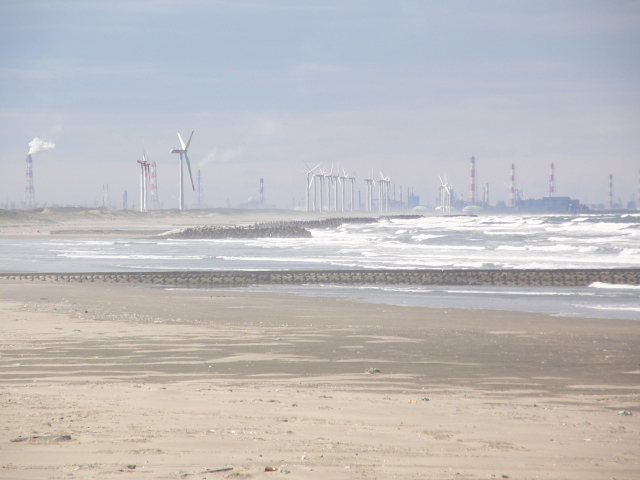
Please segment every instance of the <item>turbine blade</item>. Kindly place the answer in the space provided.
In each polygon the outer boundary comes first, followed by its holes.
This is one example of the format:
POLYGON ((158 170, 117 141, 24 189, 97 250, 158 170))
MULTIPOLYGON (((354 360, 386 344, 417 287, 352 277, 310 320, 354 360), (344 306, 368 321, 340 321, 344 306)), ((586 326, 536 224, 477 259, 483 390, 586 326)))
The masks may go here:
POLYGON ((180 132, 177 132, 182 149, 183 150, 187 149, 186 148, 185 144, 181 136, 180 132))
POLYGON ((184 154, 185 160, 186 158, 186 163, 188 168, 190 179, 193 191, 195 191, 195 186, 193 180, 192 173, 190 165, 190 162, 186 152, 185 150, 184 154))
POLYGON ((188 150, 190 144, 194 133, 194 131, 192 131, 188 141, 185 147, 184 146, 185 151, 188 150))
POLYGON ((303 160, 303 162, 307 168, 309 172, 312 172, 312 170, 307 163, 303 160))

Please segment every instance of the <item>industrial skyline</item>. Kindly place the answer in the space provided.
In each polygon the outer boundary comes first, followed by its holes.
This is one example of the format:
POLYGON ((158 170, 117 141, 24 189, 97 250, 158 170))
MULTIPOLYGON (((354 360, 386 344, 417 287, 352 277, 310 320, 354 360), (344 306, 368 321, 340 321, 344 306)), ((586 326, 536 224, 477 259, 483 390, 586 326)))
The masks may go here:
MULTIPOLYGON (((440 194, 439 176, 445 175, 455 194, 479 200, 490 194, 491 203, 512 201, 509 170, 515 164, 518 191, 524 199, 547 196, 549 166, 554 163, 557 195, 580 199, 585 204, 609 204, 609 175, 614 175, 614 202, 625 204, 637 196, 640 142, 640 5, 636 2, 601 2, 576 0, 503 2, 497 0, 452 2, 403 0, 397 2, 264 0, 157 2, 41 2, 29 0, 0 4, 0 74, 3 84, 0 94, 0 204, 24 203, 26 145, 35 136, 57 146, 45 155, 32 156, 34 202, 64 205, 102 204, 102 186, 109 184, 111 203, 129 191, 128 204, 139 203, 139 153, 144 147, 156 163, 158 205, 179 206, 177 157, 170 154, 177 130, 197 130, 197 141, 189 148, 189 158, 201 176, 201 203, 219 207, 240 205, 259 197, 259 178, 264 178, 266 204, 286 208, 305 203, 303 164, 341 164, 365 192, 364 177, 382 171, 396 186, 411 187, 422 202, 433 207, 440 194), (469 191, 469 157, 477 157, 476 190, 469 191)), ((191 206, 199 201, 192 189, 186 189, 185 202, 191 206)))
MULTIPOLYGON (((294 199, 291 205, 270 205, 269 208, 296 209, 312 212, 388 212, 410 210, 417 206, 447 214, 457 210, 472 212, 496 208, 516 210, 523 207, 522 202, 536 200, 533 196, 525 197, 523 191, 517 187, 515 164, 511 163, 508 187, 508 201, 497 200, 493 205, 489 200, 490 182, 485 183, 482 201, 477 198, 477 159, 472 155, 469 160, 468 197, 456 192, 445 174, 439 177, 439 195, 434 202, 417 200, 415 205, 411 205, 409 192, 414 190, 414 186, 407 186, 406 203, 403 199, 403 185, 398 185, 380 171, 377 180, 372 169, 363 180, 365 186, 364 199, 362 189, 358 187, 355 173, 348 174, 344 166, 333 164, 328 167, 321 163, 312 168, 305 163, 304 201, 294 199)), ((180 149, 173 149, 169 152, 180 154, 178 209, 199 208, 214 208, 202 201, 203 194, 201 170, 197 170, 197 193, 187 152, 193 137, 193 130, 186 144, 179 133, 180 149), (184 160, 187 165, 195 202, 191 204, 185 203, 183 169, 184 160)), ((140 165, 139 205, 132 204, 131 208, 144 212, 154 209, 173 209, 175 205, 164 206, 158 199, 156 162, 150 162, 145 148, 141 159, 135 162, 140 165)), ((36 202, 34 194, 32 154, 53 150, 55 145, 35 138, 30 144, 25 178, 24 197, 22 204, 4 205, 4 208, 28 209, 56 205, 44 201, 36 202)), ((626 203, 615 194, 613 173, 608 175, 608 190, 606 203, 592 204, 579 203, 588 209, 601 210, 627 209, 640 211, 640 169, 637 189, 626 203)), ((265 208, 264 177, 259 178, 258 201, 249 196, 247 201, 237 206, 241 208, 265 208)), ((108 184, 103 184, 102 202, 95 201, 92 206, 113 209, 129 209, 126 199, 121 207, 108 201, 108 184)), ((555 163, 549 165, 547 193, 540 197, 549 199, 556 197, 555 163)), ((125 190, 124 199, 129 194, 125 190)), ((230 206, 228 199, 225 207, 230 206)))

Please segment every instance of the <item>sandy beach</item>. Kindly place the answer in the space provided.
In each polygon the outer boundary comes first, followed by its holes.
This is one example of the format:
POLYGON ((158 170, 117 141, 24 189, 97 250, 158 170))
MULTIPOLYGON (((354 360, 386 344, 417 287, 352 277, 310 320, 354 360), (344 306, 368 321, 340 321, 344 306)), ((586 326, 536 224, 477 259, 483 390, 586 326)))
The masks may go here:
POLYGON ((204 291, 151 288, 112 284, 61 284, 9 281, 0 284, 1 357, 0 384, 3 424, 0 436, 1 479, 125 478, 302 478, 306 479, 471 478, 636 479, 640 470, 640 323, 632 321, 590 320, 521 313, 383 306, 350 301, 252 293, 234 290, 204 291))

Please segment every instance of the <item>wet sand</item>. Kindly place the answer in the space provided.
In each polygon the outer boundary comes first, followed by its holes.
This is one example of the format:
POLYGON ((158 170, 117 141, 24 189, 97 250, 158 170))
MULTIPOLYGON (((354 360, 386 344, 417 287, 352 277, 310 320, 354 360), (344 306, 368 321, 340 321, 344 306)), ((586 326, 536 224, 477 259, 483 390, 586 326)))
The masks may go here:
POLYGON ((637 479, 640 468, 640 322, 565 318, 536 314, 383 306, 350 301, 243 292, 235 290, 203 291, 149 289, 129 285, 3 281, 0 285, 0 399, 3 422, 0 431, 0 479, 159 478, 300 478, 304 479, 467 478, 637 479))

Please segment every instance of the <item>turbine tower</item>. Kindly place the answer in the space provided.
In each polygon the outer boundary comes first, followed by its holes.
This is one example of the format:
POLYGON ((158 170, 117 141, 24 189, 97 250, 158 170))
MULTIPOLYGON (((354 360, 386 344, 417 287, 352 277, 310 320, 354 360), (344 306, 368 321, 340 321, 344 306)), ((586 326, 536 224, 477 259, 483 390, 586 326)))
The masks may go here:
POLYGON ((317 186, 315 185, 315 181, 316 175, 315 171, 321 164, 316 165, 312 170, 306 163, 307 162, 303 162, 307 168, 306 177, 306 192, 305 196, 306 202, 306 210, 307 212, 316 210, 317 198, 317 186), (311 197, 312 189, 313 187, 313 198, 311 197))
POLYGON ((338 212, 338 187, 340 177, 339 172, 339 168, 337 164, 336 166, 336 174, 332 174, 332 179, 334 190, 334 212, 338 212))
POLYGON ((333 176, 332 172, 333 168, 333 164, 332 163, 331 170, 329 173, 324 173, 324 178, 328 179, 327 180, 327 211, 331 211, 331 189, 333 176))
POLYGON ((450 213, 451 209, 451 192, 452 186, 447 180, 445 175, 444 180, 440 177, 441 186, 440 187, 440 202, 441 214, 445 215, 450 213))
MULTIPOLYGON (((356 179, 355 172, 354 172, 353 176, 349 176, 348 178, 350 181, 350 202, 351 202, 350 206, 350 210, 352 213, 355 209, 354 202, 354 187, 356 179)), ((639 206, 640 204, 640 198, 639 200, 639 206)))
POLYGON ((143 153, 143 160, 137 160, 141 167, 140 184, 140 212, 147 212, 147 202, 148 196, 147 192, 149 180, 149 168, 150 164, 147 159, 146 149, 143 153))
POLYGON ((340 178, 341 190, 342 190, 341 195, 341 199, 342 201, 341 206, 341 210, 343 213, 346 209, 346 182, 348 178, 345 170, 343 166, 342 169, 343 173, 342 174, 339 178, 340 178))
POLYGON ((382 172, 380 172, 379 189, 379 206, 378 210, 381 212, 388 212, 389 190, 390 182, 390 178, 384 176, 382 172))
POLYGON ((179 197, 179 209, 184 210, 184 183, 183 179, 184 175, 183 170, 183 164, 185 159, 187 165, 191 183, 193 192, 195 190, 195 186, 193 180, 189 159, 187 153, 189 147, 194 133, 194 131, 192 131, 188 141, 185 145, 180 133, 181 132, 177 132, 178 137, 182 148, 178 149, 172 149, 169 153, 178 153, 180 156, 180 167, 179 180, 180 184, 179 197))
POLYGON ((366 178, 365 180, 367 188, 366 197, 366 206, 365 210, 369 212, 373 211, 372 210, 373 184, 376 182, 373 178, 373 174, 371 174, 370 178, 366 178))
POLYGON ((321 212, 323 211, 324 179, 324 174, 322 169, 320 172, 314 174, 314 179, 315 177, 314 184, 314 210, 321 212), (318 194, 318 188, 319 190, 319 197, 318 194))

